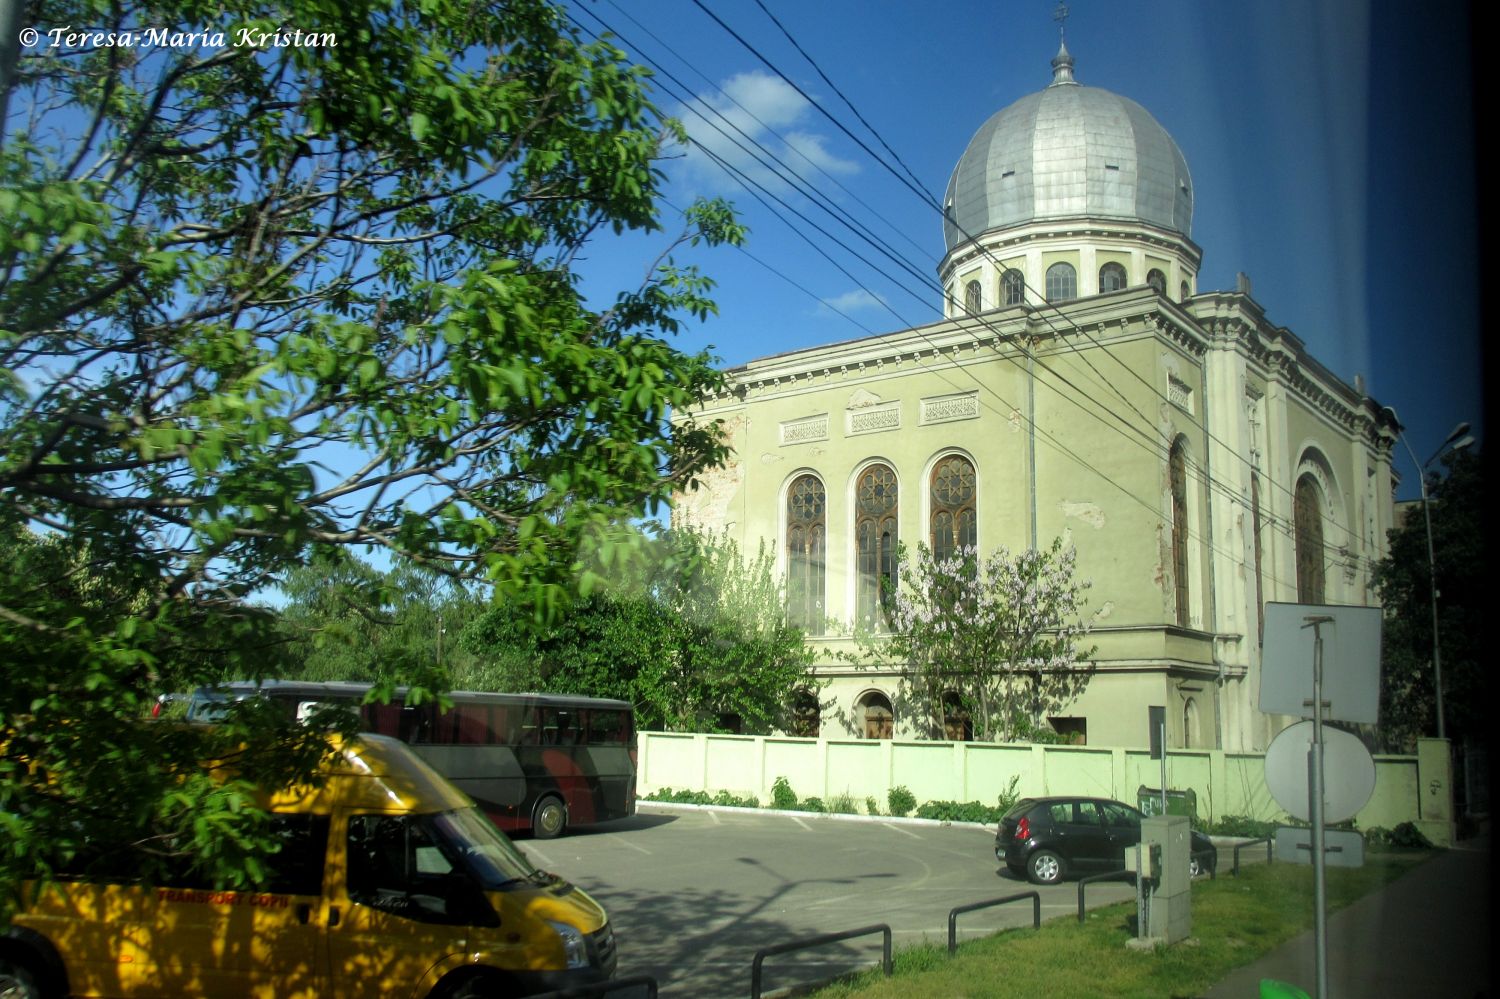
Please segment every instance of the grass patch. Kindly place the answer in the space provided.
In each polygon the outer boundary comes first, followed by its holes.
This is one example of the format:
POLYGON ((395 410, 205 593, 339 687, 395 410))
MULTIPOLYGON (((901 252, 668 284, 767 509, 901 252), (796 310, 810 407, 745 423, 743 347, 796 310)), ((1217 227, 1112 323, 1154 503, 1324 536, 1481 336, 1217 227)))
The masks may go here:
MULTIPOLYGON (((1134 902, 1093 909, 1082 925, 1072 916, 1046 921, 1040 930, 1014 929, 961 945, 955 958, 946 957, 945 941, 904 949, 895 955, 895 976, 885 980, 877 969, 855 975, 812 994, 821 999, 909 999, 912 995, 953 997, 1046 996, 1050 999, 1095 999, 1099 997, 1160 997, 1200 995, 1236 969, 1313 926, 1313 887, 1311 866, 1284 864, 1242 866, 1240 876, 1196 881, 1192 890, 1192 937, 1189 942, 1153 951, 1126 950, 1135 916, 1134 902)), ((1362 869, 1327 869, 1329 912, 1339 910, 1432 856, 1426 850, 1368 849, 1362 869)))

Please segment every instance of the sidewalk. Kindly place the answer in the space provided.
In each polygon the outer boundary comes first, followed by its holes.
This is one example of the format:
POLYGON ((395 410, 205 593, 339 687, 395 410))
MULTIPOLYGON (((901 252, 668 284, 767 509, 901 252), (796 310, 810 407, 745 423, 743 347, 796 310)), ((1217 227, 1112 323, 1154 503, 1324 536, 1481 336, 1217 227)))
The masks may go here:
MULTIPOLYGON (((1465 841, 1420 866, 1389 885, 1328 917, 1328 999, 1378 999, 1382 997, 1430 997, 1434 999, 1470 999, 1494 995, 1490 967, 1491 897, 1489 836, 1465 841)), ((1227 977, 1206 993, 1205 999, 1258 999, 1261 979, 1272 978, 1295 985, 1313 996, 1316 988, 1314 934, 1310 930, 1227 977)))

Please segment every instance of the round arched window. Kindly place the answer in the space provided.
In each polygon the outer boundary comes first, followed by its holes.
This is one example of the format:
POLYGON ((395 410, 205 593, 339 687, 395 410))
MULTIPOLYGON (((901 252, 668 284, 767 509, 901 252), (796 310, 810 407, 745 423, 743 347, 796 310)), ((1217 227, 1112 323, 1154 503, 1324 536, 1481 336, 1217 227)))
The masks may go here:
POLYGON ((1148 271, 1147 278, 1147 284, 1159 294, 1165 295, 1166 291, 1166 275, 1160 270, 1154 268, 1148 271))
POLYGON ((1077 275, 1073 266, 1065 262, 1059 262, 1051 265, 1046 272, 1046 297, 1048 302, 1061 302, 1077 298, 1077 275))
POLYGON ((1099 273, 1099 288, 1100 294, 1124 289, 1127 283, 1127 277, 1125 267, 1117 262, 1109 262, 1102 266, 1099 273))

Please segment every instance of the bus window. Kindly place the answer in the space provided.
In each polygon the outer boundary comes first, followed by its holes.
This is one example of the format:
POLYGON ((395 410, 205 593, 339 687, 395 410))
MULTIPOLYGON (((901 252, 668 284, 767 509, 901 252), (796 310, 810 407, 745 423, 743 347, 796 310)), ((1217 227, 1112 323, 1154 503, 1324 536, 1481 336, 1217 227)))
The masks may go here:
POLYGON ((513 744, 531 746, 541 744, 541 728, 540 709, 533 706, 525 706, 520 709, 522 719, 520 730, 520 738, 513 744))
POLYGON ((436 731, 437 713, 436 704, 426 704, 414 707, 403 707, 401 715, 399 738, 409 744, 429 744, 439 741, 436 731))
POLYGON ((389 704, 366 704, 361 707, 361 718, 366 729, 381 735, 397 738, 402 737, 401 722, 403 714, 402 706, 398 702, 389 704))
POLYGON ((458 703, 450 711, 456 727, 456 743, 467 745, 489 745, 496 742, 496 734, 491 727, 491 706, 480 703, 458 703))
POLYGON ((578 744, 580 734, 574 710, 548 707, 542 709, 542 744, 549 745, 569 746, 578 744))
POLYGON ((592 745, 624 745, 626 741, 626 732, 625 713, 617 710, 595 708, 589 712, 588 743, 592 745))

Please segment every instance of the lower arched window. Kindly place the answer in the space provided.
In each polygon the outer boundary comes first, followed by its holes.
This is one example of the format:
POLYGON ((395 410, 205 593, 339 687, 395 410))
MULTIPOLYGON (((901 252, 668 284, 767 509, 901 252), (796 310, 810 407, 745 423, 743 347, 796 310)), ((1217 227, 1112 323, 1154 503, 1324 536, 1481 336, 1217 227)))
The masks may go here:
POLYGON ((819 735, 821 707, 816 694, 806 689, 799 689, 793 695, 789 709, 789 734, 799 737, 815 738, 819 735))
POLYGON ((863 737, 869 739, 889 739, 893 737, 893 713, 890 699, 883 694, 873 691, 862 696, 859 701, 857 715, 861 722, 863 737))
POLYGON ((949 690, 942 695, 943 726, 945 738, 950 741, 973 741, 973 730, 971 714, 962 696, 956 691, 949 690))
POLYGON ((1169 472, 1172 522, 1171 527, 1171 541, 1175 596, 1175 619, 1179 626, 1187 627, 1190 622, 1189 587, 1189 569, 1186 460, 1184 440, 1179 438, 1172 447, 1169 458, 1169 472))

